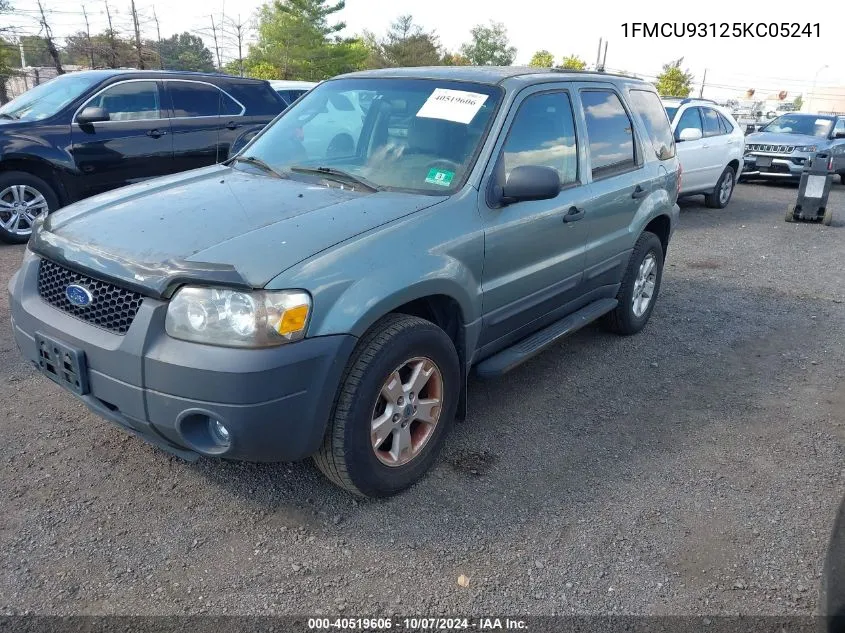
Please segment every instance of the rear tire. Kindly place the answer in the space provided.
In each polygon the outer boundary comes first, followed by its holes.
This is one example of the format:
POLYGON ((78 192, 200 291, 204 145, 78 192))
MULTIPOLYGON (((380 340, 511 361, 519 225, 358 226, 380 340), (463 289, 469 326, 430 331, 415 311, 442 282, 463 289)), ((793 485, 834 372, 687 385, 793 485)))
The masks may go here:
POLYGON ((454 418, 460 393, 460 367, 457 353, 451 340, 444 331, 431 322, 409 315, 391 314, 376 323, 359 342, 346 370, 337 395, 322 446, 313 457, 317 467, 335 484, 356 495, 371 497, 383 497, 395 494, 420 480, 433 464, 454 418), (429 420, 436 418, 435 424, 423 423, 417 413, 417 404, 422 412, 427 411, 429 420), (416 384, 421 386, 415 394, 413 388, 415 369, 421 377, 416 384), (409 438, 405 444, 400 438, 409 438))
POLYGON ((735 171, 731 166, 727 166, 717 182, 714 189, 711 193, 705 195, 705 203, 707 207, 721 209, 726 207, 731 200, 735 184, 735 171))
POLYGON ((623 281, 616 297, 619 303, 616 308, 603 318, 603 324, 608 330, 621 335, 630 335, 639 332, 647 323, 655 305, 661 284, 664 256, 661 240, 654 234, 649 232, 643 232, 634 246, 623 281), (653 275, 646 270, 649 261, 653 263, 653 275), (648 303, 643 303, 643 291, 648 292, 648 303))
POLYGON ((29 173, 20 171, 0 172, 0 241, 19 244, 27 242, 31 234, 32 225, 39 214, 55 211, 60 205, 54 189, 43 180, 29 173))

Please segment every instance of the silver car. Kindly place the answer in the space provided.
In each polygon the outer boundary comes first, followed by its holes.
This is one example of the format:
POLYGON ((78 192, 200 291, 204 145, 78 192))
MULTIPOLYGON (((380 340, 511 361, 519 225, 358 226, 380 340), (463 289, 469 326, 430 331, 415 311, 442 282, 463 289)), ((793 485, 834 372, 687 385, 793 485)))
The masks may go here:
POLYGON ((759 131, 748 135, 746 141, 742 178, 799 179, 806 162, 817 152, 830 149, 834 155, 834 169, 845 184, 845 116, 822 115, 801 113, 788 113, 773 120, 759 131))

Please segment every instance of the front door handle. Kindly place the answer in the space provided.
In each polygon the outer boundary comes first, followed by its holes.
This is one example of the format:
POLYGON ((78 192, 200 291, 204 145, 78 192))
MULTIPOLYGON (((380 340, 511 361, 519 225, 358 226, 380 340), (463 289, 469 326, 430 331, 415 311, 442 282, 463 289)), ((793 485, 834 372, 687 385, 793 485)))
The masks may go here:
POLYGON ((232 130, 236 129, 241 126, 235 122, 233 121, 229 121, 225 126, 227 129, 232 130))
POLYGON ((631 196, 632 198, 637 199, 647 196, 649 192, 640 185, 637 185, 634 190, 631 196))
POLYGON ((163 130, 157 129, 147 130, 146 135, 156 139, 167 134, 167 132, 163 130))
POLYGON ((582 219, 585 215, 585 211, 576 207, 577 206, 572 206, 563 217, 563 222, 567 223, 576 221, 582 219))

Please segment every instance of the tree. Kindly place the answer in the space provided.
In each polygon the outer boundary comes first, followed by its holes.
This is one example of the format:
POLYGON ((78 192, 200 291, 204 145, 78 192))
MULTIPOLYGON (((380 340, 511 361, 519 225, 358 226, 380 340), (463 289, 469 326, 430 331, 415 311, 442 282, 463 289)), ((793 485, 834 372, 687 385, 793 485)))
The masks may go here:
POLYGON ((803 97, 800 93, 793 101, 793 106, 795 110, 796 111, 800 111, 803 105, 803 97))
POLYGON ((245 66, 245 72, 248 77, 259 79, 267 79, 265 80, 279 79, 279 71, 275 66, 267 62, 259 62, 252 64, 248 62, 245 66))
MULTIPOLYGON (((164 69, 189 71, 208 72, 214 71, 213 55, 201 38, 188 32, 183 32, 164 39, 158 44, 161 63, 164 69)), ((156 43, 149 43, 147 48, 154 48, 156 43)))
MULTIPOLYGON (((89 39, 86 31, 80 31, 65 38, 64 56, 69 64, 90 65, 92 57, 94 68, 117 68, 134 66, 136 61, 136 52, 131 41, 107 30, 101 33, 93 35, 89 39)), ((154 56, 155 43, 147 43, 147 55, 154 56)))
POLYGON ((503 23, 490 22, 488 26, 477 25, 471 29, 471 42, 463 44, 460 52, 470 60, 473 65, 493 65, 506 66, 512 64, 516 56, 517 49, 510 45, 506 28, 503 23))
POLYGON ((574 54, 563 57, 560 68, 564 69, 575 70, 584 70, 588 64, 578 56, 574 54))
POLYGON ((657 77, 656 85, 658 92, 661 96, 683 97, 684 98, 688 97, 692 90, 692 84, 695 77, 687 70, 682 70, 681 65, 683 62, 683 57, 664 65, 661 72, 657 77))
POLYGON ((554 56, 547 50, 543 49, 535 52, 530 61, 528 66, 543 68, 551 68, 554 64, 554 56))
POLYGON ((380 40, 370 33, 365 33, 365 38, 370 50, 370 55, 367 61, 368 66, 378 68, 388 67, 441 65, 443 61, 439 39, 434 32, 426 32, 419 26, 414 24, 412 15, 403 15, 392 23, 385 37, 380 40))
POLYGON ((336 34, 346 26, 341 22, 330 24, 329 19, 344 8, 345 2, 341 0, 333 4, 328 4, 328 0, 276 0, 275 4, 265 4, 259 9, 257 21, 258 41, 251 47, 244 66, 253 67, 262 62, 277 68, 277 76, 286 79, 302 79, 319 80, 358 67, 366 55, 366 50, 354 40, 341 38, 336 34))
POLYGON ((19 41, 25 52, 26 62, 27 66, 40 67, 51 66, 53 63, 46 40, 42 37, 38 36, 21 36, 19 41))
POLYGON ((472 64, 469 59, 459 53, 446 52, 443 56, 440 63, 447 66, 468 66, 472 64))

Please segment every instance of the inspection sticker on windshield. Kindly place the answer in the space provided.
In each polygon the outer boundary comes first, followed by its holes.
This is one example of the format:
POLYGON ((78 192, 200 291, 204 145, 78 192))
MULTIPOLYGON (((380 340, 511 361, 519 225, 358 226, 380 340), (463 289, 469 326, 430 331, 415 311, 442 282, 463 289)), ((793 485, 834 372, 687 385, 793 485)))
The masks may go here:
POLYGON ((454 172, 450 171, 433 168, 428 173, 428 175, 425 180, 426 183, 448 187, 450 186, 454 176, 454 172))
POLYGON ((441 119, 465 124, 469 124, 475 115, 487 99, 488 95, 477 93, 456 90, 436 88, 417 113, 416 117, 441 119))

